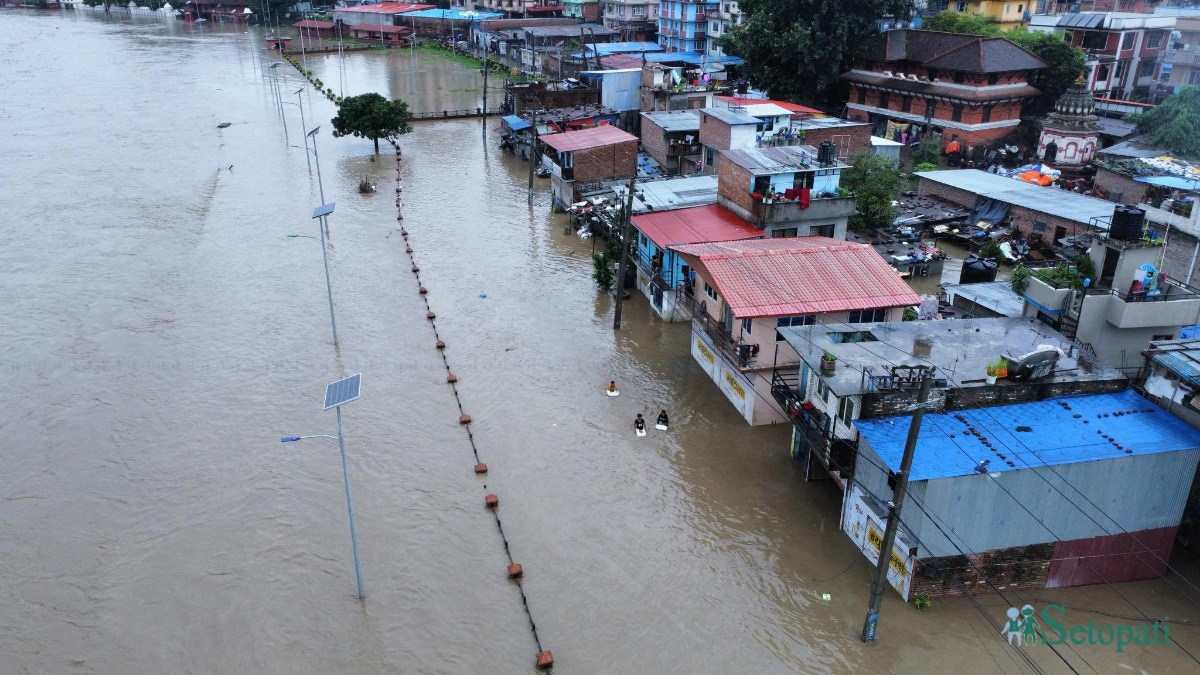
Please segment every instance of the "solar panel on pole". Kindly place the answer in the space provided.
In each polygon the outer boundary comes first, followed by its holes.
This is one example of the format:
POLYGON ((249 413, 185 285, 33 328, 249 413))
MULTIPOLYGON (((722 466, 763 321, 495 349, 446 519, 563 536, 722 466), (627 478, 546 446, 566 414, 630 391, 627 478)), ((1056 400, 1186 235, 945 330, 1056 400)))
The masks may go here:
POLYGON ((360 397, 361 373, 330 383, 327 387, 324 405, 324 411, 355 400, 360 397))

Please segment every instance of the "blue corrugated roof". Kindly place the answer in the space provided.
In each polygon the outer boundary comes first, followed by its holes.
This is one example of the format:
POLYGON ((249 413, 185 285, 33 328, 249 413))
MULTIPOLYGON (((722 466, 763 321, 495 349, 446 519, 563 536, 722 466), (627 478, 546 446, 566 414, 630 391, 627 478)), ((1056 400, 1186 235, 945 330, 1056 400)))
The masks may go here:
POLYGON ((428 9, 400 13, 403 18, 425 18, 442 19, 456 21, 468 21, 475 22, 505 17, 503 13, 447 9, 428 9))
POLYGON ((732 65, 739 65, 744 64, 744 60, 739 57, 728 55, 710 55, 688 52, 661 52, 657 53, 649 53, 645 55, 647 62, 681 62, 696 65, 715 65, 719 64, 732 65))
MULTIPOLYGON (((917 481, 974 474, 979 461, 988 460, 987 471, 994 472, 1200 448, 1200 433, 1130 389, 1119 393, 1057 398, 1037 402, 925 415, 909 480, 917 481), (1019 426, 1029 427, 1029 431, 1016 431, 1019 426)), ((872 420, 859 420, 854 423, 865 440, 892 471, 899 471, 910 418, 902 416, 872 420)))
POLYGON ((531 123, 519 116, 515 115, 507 115, 502 118, 503 122, 507 125, 510 130, 515 131, 519 131, 531 127, 531 123))
MULTIPOLYGON (((663 51, 663 47, 657 43, 653 42, 613 42, 611 43, 599 43, 588 45, 587 52, 590 55, 608 56, 615 54, 651 52, 659 52, 663 51)), ((582 56, 583 52, 581 52, 575 56, 582 56)))

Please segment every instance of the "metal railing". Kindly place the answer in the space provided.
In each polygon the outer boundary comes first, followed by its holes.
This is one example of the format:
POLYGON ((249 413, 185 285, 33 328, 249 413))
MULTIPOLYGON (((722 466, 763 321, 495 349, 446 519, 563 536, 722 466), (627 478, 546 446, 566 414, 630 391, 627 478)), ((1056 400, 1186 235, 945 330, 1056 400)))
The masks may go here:
POLYGON ((730 362, 736 364, 738 368, 749 368, 756 362, 758 349, 756 344, 742 342, 733 337, 723 326, 709 315, 707 311, 694 311, 692 315, 694 323, 699 324, 700 327, 710 339, 715 348, 730 362))

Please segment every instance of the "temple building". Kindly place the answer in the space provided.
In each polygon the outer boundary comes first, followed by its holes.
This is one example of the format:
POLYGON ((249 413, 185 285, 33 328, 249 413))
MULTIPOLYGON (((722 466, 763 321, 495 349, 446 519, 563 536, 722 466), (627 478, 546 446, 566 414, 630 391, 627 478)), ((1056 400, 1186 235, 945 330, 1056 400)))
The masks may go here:
POLYGON ((1043 129, 1040 135, 1037 155, 1046 163, 1064 167, 1085 166, 1092 160, 1097 150, 1100 127, 1097 117, 1094 113, 1095 100, 1093 95, 1083 83, 1077 83, 1066 91, 1056 102, 1054 111, 1043 120, 1043 129))

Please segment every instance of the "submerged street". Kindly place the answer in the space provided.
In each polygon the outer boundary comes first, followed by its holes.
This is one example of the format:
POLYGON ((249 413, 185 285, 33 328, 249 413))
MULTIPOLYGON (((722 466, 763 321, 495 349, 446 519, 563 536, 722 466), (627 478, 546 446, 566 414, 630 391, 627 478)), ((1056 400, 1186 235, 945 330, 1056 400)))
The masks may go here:
MULTIPOLYGON (((484 494, 499 495, 499 516, 542 644, 563 673, 1181 672, 1194 662, 1174 646, 1060 648, 1012 650, 998 633, 1008 607, 999 597, 941 598, 922 613, 888 590, 875 644, 858 641, 873 567, 838 527, 841 492, 830 481, 806 483, 788 455, 790 428, 747 425, 688 354, 689 324, 661 322, 639 294, 624 305, 624 328, 612 330, 612 301, 591 281, 593 241, 577 238, 550 209, 548 182, 537 178, 532 206, 526 199, 527 164, 499 148, 494 117, 483 139, 479 119, 417 123, 402 140, 403 222, 395 220, 395 157, 386 143, 374 162, 370 140, 331 137, 334 109, 285 61, 278 67, 288 134, 264 72, 274 61, 256 28, 131 18, 120 14, 5 11, 0 22, 14 44, 0 56, 7 77, 0 203, 4 215, 0 275, 7 312, 0 326, 0 570, 0 671, 20 673, 532 673, 537 646, 484 494), (321 411, 325 384, 361 371, 363 397, 342 409, 366 586, 366 600, 357 600, 337 448, 320 441, 280 444, 281 436, 337 433, 334 413, 321 411), (314 211, 321 202, 317 173, 308 171, 295 92, 301 88, 305 120, 314 128, 326 202, 333 202, 328 253, 340 346, 332 342, 314 211), (405 252, 404 225, 487 476, 474 475, 475 459, 405 252), (671 430, 635 438, 631 420, 670 412, 671 430), (363 176, 378 182, 378 193, 358 194, 363 176), (622 395, 604 396, 611 379, 622 395)), ((374 91, 408 100, 414 111, 475 108, 482 88, 477 71, 420 51, 352 53, 308 58, 315 75, 346 96, 374 91)), ((1121 584, 1120 592, 1179 621, 1170 636, 1200 654, 1199 612, 1162 580, 1121 584)), ((1112 588, 1094 586, 1014 596, 1064 604, 1099 622, 1136 614, 1112 588)))

